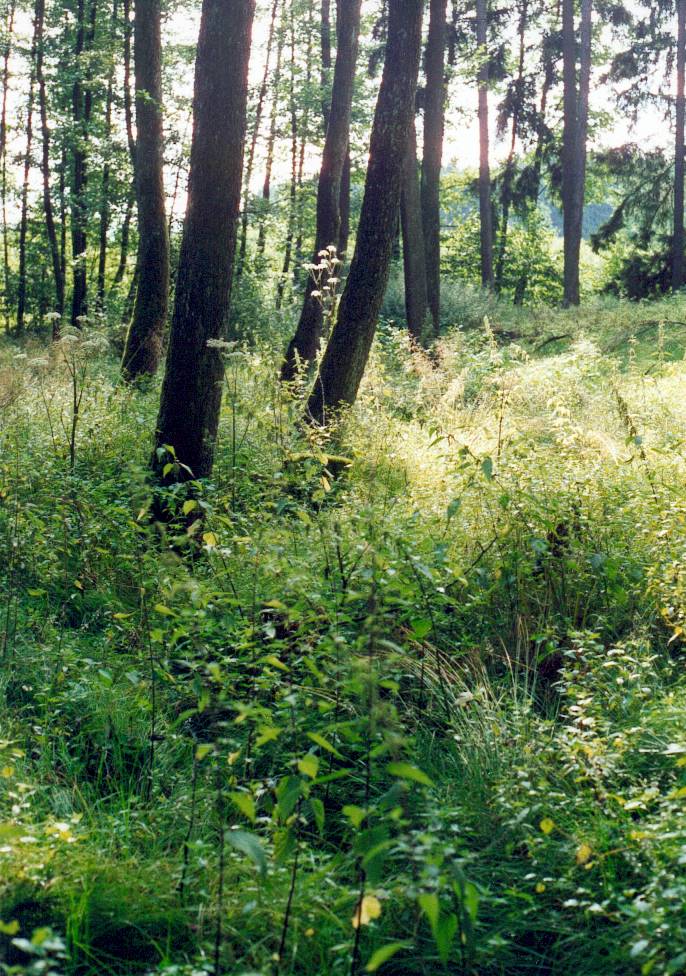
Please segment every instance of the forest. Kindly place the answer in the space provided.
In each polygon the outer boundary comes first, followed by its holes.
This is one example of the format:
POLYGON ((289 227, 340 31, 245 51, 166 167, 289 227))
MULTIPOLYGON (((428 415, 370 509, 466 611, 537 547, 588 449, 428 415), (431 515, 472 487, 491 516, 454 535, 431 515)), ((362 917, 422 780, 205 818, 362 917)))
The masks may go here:
POLYGON ((686 0, 0 0, 0 974, 11 976, 686 976, 686 0))

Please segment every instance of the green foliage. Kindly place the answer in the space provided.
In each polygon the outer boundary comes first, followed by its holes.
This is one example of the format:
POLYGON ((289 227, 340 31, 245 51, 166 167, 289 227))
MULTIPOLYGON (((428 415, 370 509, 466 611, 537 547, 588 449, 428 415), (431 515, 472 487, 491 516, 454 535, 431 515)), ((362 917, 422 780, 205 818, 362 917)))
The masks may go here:
POLYGON ((679 658, 686 625, 686 587, 680 561, 685 519, 680 487, 684 336, 640 323, 684 318, 680 298, 649 308, 606 301, 581 312, 523 311, 472 293, 471 331, 448 330, 430 364, 397 329, 383 328, 355 417, 334 443, 320 442, 295 424, 303 405, 275 381, 275 355, 265 344, 227 349, 225 405, 215 479, 167 499, 180 517, 164 527, 152 523, 146 472, 157 390, 134 392, 116 383, 117 363, 89 330, 37 360, 37 347, 0 346, 0 729, 0 964, 9 974, 168 974, 305 972, 467 973, 678 973, 683 966, 685 693, 679 658), (592 338, 558 338, 601 322, 592 338), (75 371, 81 408, 72 434, 75 371))

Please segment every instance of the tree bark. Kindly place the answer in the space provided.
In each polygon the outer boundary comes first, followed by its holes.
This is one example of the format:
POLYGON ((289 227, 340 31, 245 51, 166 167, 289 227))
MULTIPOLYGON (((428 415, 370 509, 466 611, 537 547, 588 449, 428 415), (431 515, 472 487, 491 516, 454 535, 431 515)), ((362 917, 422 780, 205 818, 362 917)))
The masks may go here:
MULTIPOLYGON (((338 246, 341 222, 340 206, 342 177, 349 143, 350 122, 359 37, 361 0, 340 0, 337 27, 337 52, 330 110, 317 192, 317 217, 313 263, 317 264, 319 252, 331 245, 338 246)), ((318 297, 312 293, 319 289, 311 275, 306 286, 304 302, 296 332, 286 352, 281 376, 283 380, 290 380, 294 377, 298 360, 309 364, 315 359, 319 349, 323 326, 323 310, 318 297)))
POLYGON ((424 105, 424 142, 421 178, 421 200, 425 258, 427 299, 433 322, 434 334, 438 335, 440 327, 440 185, 445 119, 446 81, 445 74, 446 22, 447 0, 431 0, 428 38, 426 49, 426 81, 424 105))
MULTIPOLYGON (((65 306, 65 280, 63 271, 50 185, 50 147, 51 135, 48 120, 47 95, 44 65, 44 32, 45 0, 36 0, 36 38, 37 42, 36 63, 36 73, 38 85, 39 107, 42 137, 42 150, 41 163, 43 190, 43 201, 46 229, 51 258, 55 288, 55 311, 62 317, 65 306)), ((56 320, 53 327, 53 338, 59 338, 59 321, 56 320)))
POLYGON ((137 132, 135 172, 139 235, 138 272, 139 279, 133 316, 127 337, 121 369, 126 379, 133 381, 143 375, 153 375, 157 370, 161 356, 167 320, 169 287, 169 244, 165 204, 161 21, 161 0, 135 0, 134 56, 136 83, 136 116, 137 132))
POLYGON ((677 67, 676 100, 675 145, 674 221, 673 240, 672 287, 675 292, 684 286, 684 256, 685 242, 684 219, 684 180, 685 160, 684 141, 686 110, 685 79, 686 69, 686 0, 677 0, 677 67))
POLYGON ((566 306, 577 306, 580 301, 580 276, 579 267, 582 236, 585 187, 586 151, 591 60, 592 0, 581 0, 581 17, 579 71, 579 80, 577 85, 576 35, 573 0, 563 0, 562 14, 563 24, 563 80, 564 84, 563 103, 564 120, 562 162, 562 189, 564 232, 564 286, 563 301, 566 306))
POLYGON ((245 187, 243 201, 238 267, 237 276, 242 273, 247 247, 247 238, 249 217, 250 187, 254 166, 257 144, 268 87, 271 58, 271 54, 275 35, 278 10, 281 0, 274 0, 272 7, 268 37, 264 70, 258 96, 255 112, 255 119, 245 166, 245 187))
POLYGON ((269 132, 268 136, 264 178, 262 190, 262 211, 260 216, 257 246, 257 254, 263 257, 266 245, 266 223, 267 211, 271 197, 271 184, 276 140, 281 76, 284 44, 285 40, 285 7, 277 38, 277 52, 275 69, 273 79, 273 94, 271 107, 269 132))
POLYGON ((6 28, 7 38, 3 51, 2 87, 3 85, 2 106, 0 117, 0 164, 2 171, 2 205, 5 299, 6 302, 9 295, 9 250, 7 204, 7 114, 9 90, 9 68, 16 10, 16 0, 12 0, 7 16, 6 28))
MULTIPOLYGON (((222 395, 223 365, 220 351, 209 343, 225 335, 232 280, 242 183, 249 60, 255 0, 203 0, 195 79, 194 124, 191 153, 187 210, 181 247, 172 326, 156 434, 155 469, 164 478, 165 447, 172 446, 179 461, 188 466, 196 478, 208 477, 212 471, 222 395)), ((167 480, 187 480, 189 473, 184 468, 167 476, 167 480)))
POLYGON ((400 208, 403 251, 406 320, 409 333, 417 343, 424 344, 427 338, 428 326, 427 318, 428 310, 427 281, 418 171, 415 121, 412 119, 409 129, 403 170, 400 208))
POLYGON ((74 126, 73 148, 72 211, 71 215, 73 263, 72 326, 80 328, 83 316, 87 314, 87 268, 86 261, 87 239, 87 206, 86 199, 87 177, 87 149, 92 98, 88 78, 84 84, 84 72, 83 56, 92 46, 95 34, 96 0, 92 0, 87 25, 86 0, 78 0, 77 7, 75 50, 75 78, 72 90, 72 115, 74 126))
POLYGON ((331 47, 331 11, 330 0, 321 0, 320 38, 321 46, 321 78, 322 110, 323 130, 325 134, 328 125, 331 100, 330 89, 332 60, 331 47))
POLYGON ((502 289, 509 225, 509 220, 515 171, 515 156, 519 127, 520 115, 523 109, 525 56, 526 48, 525 44, 528 13, 528 0, 520 0, 518 33, 519 41, 518 69, 515 84, 515 96, 512 113, 510 145, 504 170, 501 195, 501 212, 500 233, 495 275, 495 288, 498 293, 502 289))
POLYGON ((19 267, 16 329, 18 333, 24 332, 27 294, 27 259, 28 203, 29 187, 31 168, 31 157, 33 145, 33 121, 39 24, 38 11, 34 6, 34 26, 30 60, 30 73, 26 125, 26 145, 23 166, 23 176, 21 198, 21 208, 19 242, 19 267))
POLYGON ((481 64, 478 73, 478 110, 480 153, 479 174, 479 194, 481 241, 481 270, 482 286, 491 289, 494 283, 493 268, 493 223, 491 193, 489 135, 489 102, 488 95, 489 75, 488 52, 488 0, 476 0, 476 26, 477 42, 481 64))
MULTIPOLYGON (((105 124, 106 156, 103 167, 101 190, 97 292, 98 307, 104 310, 105 300, 107 253, 107 244, 110 221, 110 192, 111 170, 109 155, 111 144, 113 102, 114 94, 114 59, 112 59, 108 77, 105 112, 105 124)), ((114 0, 112 11, 112 21, 110 37, 112 43, 116 36, 118 16, 118 0, 114 0)))
POLYGON ((373 124, 365 189, 355 251, 333 331, 308 403, 307 411, 310 419, 319 425, 328 421, 340 406, 354 403, 367 363, 388 278, 393 242, 397 227, 402 177, 409 127, 414 115, 421 40, 423 0, 389 0, 389 18, 384 69, 373 124))

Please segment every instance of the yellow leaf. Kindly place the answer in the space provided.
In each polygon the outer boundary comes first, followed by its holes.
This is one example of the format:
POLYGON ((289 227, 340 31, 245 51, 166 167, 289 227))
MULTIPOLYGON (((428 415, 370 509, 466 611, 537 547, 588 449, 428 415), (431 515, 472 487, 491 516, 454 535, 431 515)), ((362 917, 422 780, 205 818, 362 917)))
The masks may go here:
POLYGON ((7 779, 12 777, 14 772, 13 768, 9 766, 4 766, 0 771, 0 776, 7 779))
POLYGON ((555 824, 553 820, 549 818, 545 818, 540 821, 539 828, 545 835, 549 835, 555 827, 555 824))
POLYGON ((576 851, 576 862, 580 865, 586 864, 592 855, 592 848, 586 843, 582 843, 576 851))
POLYGON ((361 926, 369 925, 371 921, 380 917, 381 913, 381 904, 375 896, 371 895, 365 895, 361 900, 352 919, 353 928, 357 929, 361 926))
POLYGON ((545 884, 541 882, 538 882, 535 887, 535 891, 540 894, 544 892, 546 888, 545 884))
POLYGON ((686 787, 679 787, 672 795, 674 798, 679 799, 686 797, 686 787))
POLYGON ((74 581, 74 585, 77 589, 82 590, 83 590, 83 583, 79 580, 78 579, 74 581))
POLYGON ((202 538, 204 543, 208 548, 212 548, 217 546, 218 542, 217 535, 213 532, 210 531, 203 534, 202 538))

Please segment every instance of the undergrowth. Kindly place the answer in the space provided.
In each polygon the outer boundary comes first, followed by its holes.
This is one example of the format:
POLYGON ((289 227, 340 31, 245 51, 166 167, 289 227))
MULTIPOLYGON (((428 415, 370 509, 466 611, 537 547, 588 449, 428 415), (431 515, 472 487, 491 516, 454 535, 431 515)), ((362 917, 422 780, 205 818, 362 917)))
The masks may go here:
POLYGON ((684 451, 686 389, 681 305, 673 300, 654 307, 606 303, 583 313, 482 310, 444 335, 430 363, 387 323, 382 327, 360 403, 333 442, 311 439, 298 424, 303 399, 278 385, 274 355, 259 343, 227 351, 225 407, 214 479, 168 501, 180 517, 164 529, 153 522, 147 470, 158 391, 122 387, 105 340, 88 329, 46 352, 42 343, 0 347, 0 956, 5 972, 66 974, 341 973, 434 974, 677 974, 686 971, 686 696, 681 648, 686 621, 684 451))

